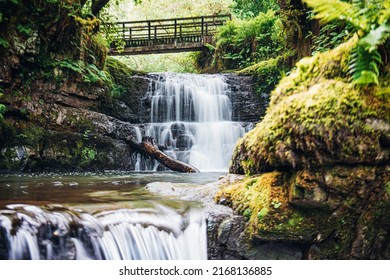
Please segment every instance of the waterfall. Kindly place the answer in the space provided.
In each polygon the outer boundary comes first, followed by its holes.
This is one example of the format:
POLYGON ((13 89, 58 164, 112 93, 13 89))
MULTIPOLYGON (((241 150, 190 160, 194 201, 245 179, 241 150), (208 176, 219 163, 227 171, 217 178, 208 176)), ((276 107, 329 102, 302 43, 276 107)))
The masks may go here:
MULTIPOLYGON (((204 75, 164 73, 157 74, 151 79, 147 93, 151 101, 150 123, 146 125, 144 135, 153 137, 159 146, 163 148, 165 153, 179 160, 192 165, 203 171, 226 171, 236 142, 251 127, 248 123, 232 122, 231 90, 222 75, 204 75)), ((157 170, 161 168, 156 161, 145 162, 138 156, 136 163, 136 168, 141 167, 141 170, 157 170)))
POLYGON ((207 251, 206 228, 203 212, 199 209, 191 209, 182 214, 164 206, 158 205, 153 209, 124 209, 105 211, 94 215, 58 206, 41 208, 37 206, 17 204, 19 205, 8 205, 6 210, 0 210, 0 259, 96 259, 125 260, 154 260, 207 259, 207 251))

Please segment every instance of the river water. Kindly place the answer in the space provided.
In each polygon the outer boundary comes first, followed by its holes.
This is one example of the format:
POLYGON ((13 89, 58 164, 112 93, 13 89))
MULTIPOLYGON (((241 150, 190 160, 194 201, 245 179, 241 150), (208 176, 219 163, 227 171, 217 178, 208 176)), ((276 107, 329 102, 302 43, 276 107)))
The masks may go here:
POLYGON ((149 192, 147 188, 147 183, 166 182, 193 184, 205 184, 217 180, 221 173, 178 174, 173 172, 143 173, 113 173, 100 174, 53 174, 3 175, 0 180, 0 259, 207 259, 207 247, 205 217, 199 202, 184 201, 172 198, 160 197, 149 192))

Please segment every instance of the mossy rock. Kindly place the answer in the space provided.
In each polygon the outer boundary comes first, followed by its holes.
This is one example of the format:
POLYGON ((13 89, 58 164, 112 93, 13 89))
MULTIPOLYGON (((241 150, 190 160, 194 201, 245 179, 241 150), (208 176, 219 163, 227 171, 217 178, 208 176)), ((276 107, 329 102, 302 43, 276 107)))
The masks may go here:
POLYGON ((306 258, 317 259, 352 259, 388 258, 390 251, 387 241, 390 236, 390 225, 389 221, 390 205, 390 196, 387 192, 386 182, 390 180, 387 166, 353 166, 337 165, 333 167, 323 167, 315 171, 301 170, 294 172, 284 172, 274 171, 255 176, 247 177, 239 181, 222 185, 216 196, 216 201, 229 205, 239 214, 244 215, 246 222, 246 234, 256 243, 263 244, 274 243, 295 245, 303 249, 306 258))
POLYGON ((248 177, 241 181, 232 184, 228 184, 221 187, 215 198, 217 202, 222 201, 230 205, 238 213, 246 217, 247 225, 247 234, 257 240, 263 241, 278 242, 283 241, 300 243, 304 241, 312 241, 315 237, 317 231, 318 219, 321 217, 322 211, 313 211, 309 212, 304 209, 297 210, 290 204, 291 198, 291 182, 295 179, 285 173, 273 171, 258 176, 248 177))
POLYGON ((253 130, 248 133, 237 143, 230 168, 231 173, 255 174, 280 168, 308 168, 339 163, 356 164, 362 163, 369 164, 378 164, 388 162, 389 156, 388 143, 382 139, 389 139, 390 133, 390 110, 388 106, 390 99, 390 87, 384 85, 377 87, 360 87, 349 83, 346 74, 349 54, 354 45, 354 39, 331 51, 301 60, 298 64, 296 70, 289 76, 283 79, 272 94, 270 105, 264 118, 253 130))

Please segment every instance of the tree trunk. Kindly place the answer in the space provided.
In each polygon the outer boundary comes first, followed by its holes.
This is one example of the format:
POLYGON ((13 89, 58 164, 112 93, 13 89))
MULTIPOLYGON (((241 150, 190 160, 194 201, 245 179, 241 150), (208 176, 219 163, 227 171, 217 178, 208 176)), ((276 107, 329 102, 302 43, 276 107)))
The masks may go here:
POLYGON ((97 16, 98 14, 101 10, 110 0, 93 0, 92 2, 91 11, 94 16, 97 16))
POLYGON ((147 155, 151 157, 159 162, 168 168, 174 171, 185 173, 197 173, 200 171, 194 167, 190 165, 172 158, 167 155, 160 150, 158 146, 153 143, 153 138, 149 137, 143 137, 141 144, 135 140, 133 136, 131 136, 126 139, 126 143, 139 152, 147 155))
POLYGON ((310 56, 312 51, 311 48, 313 44, 311 35, 318 35, 319 31, 319 24, 318 20, 310 19, 307 14, 308 10, 307 6, 303 2, 302 0, 277 0, 281 10, 280 13, 284 22, 284 26, 287 37, 288 48, 296 51, 296 55, 290 62, 290 67, 293 67, 297 61, 306 56, 310 56))

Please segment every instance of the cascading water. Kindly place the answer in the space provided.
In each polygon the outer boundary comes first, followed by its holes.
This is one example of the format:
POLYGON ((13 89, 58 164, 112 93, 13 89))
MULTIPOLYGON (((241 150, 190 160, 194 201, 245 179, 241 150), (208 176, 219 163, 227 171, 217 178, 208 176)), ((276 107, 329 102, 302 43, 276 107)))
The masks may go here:
POLYGON ((132 210, 126 209, 106 211, 93 215, 61 207, 55 207, 44 209, 36 206, 20 205, 9 205, 6 210, 0 211, 0 259, 86 259, 135 260, 139 259, 148 260, 207 259, 206 227, 203 212, 198 209, 192 209, 183 214, 179 214, 173 210, 159 205, 154 209, 144 209, 132 210))
MULTIPOLYGON (((187 205, 184 212, 162 206, 154 202, 154 208, 141 208, 137 205, 128 207, 128 201, 145 200, 129 190, 141 188, 147 182, 166 181, 163 177, 145 179, 145 176, 161 176, 154 173, 143 173, 139 179, 137 173, 127 174, 125 180, 112 180, 74 183, 71 178, 68 184, 55 180, 50 186, 46 186, 47 182, 40 182, 33 186, 23 182, 16 183, 5 178, 4 184, 0 183, 0 198, 6 200, 4 211, 0 209, 0 259, 154 259, 207 259, 207 243, 205 218, 201 209, 187 205), (80 211, 56 205, 60 202, 76 206, 81 196, 81 208, 98 202, 100 206, 91 206, 101 210, 80 211), (32 203, 36 201, 49 201, 47 206, 20 204, 7 205, 9 201, 19 201, 18 203, 32 203), (104 206, 99 203, 109 203, 104 206)), ((196 167, 202 171, 226 171, 236 142, 247 131, 251 128, 253 124, 232 121, 232 113, 238 119, 237 109, 232 112, 232 92, 223 75, 201 75, 164 73, 151 75, 147 95, 150 102, 150 123, 131 126, 136 140, 141 143, 143 136, 153 137, 163 151, 172 157, 196 167)), ((141 154, 133 154, 134 171, 149 171, 165 170, 155 161, 141 154)), ((171 180, 188 183, 192 180, 200 182, 192 177, 177 178, 177 174, 164 175, 171 180)), ((199 174, 212 174, 218 177, 215 172, 204 172, 199 174)))
MULTIPOLYGON (((226 171, 236 142, 246 131, 250 129, 251 125, 238 122, 232 122, 232 108, 230 98, 231 92, 222 75, 201 75, 164 73, 156 75, 150 82, 148 93, 151 99, 151 123, 146 125, 144 135, 153 137, 169 156, 192 165, 203 171, 226 171)), ((158 163, 154 161, 142 160, 142 157, 137 156, 136 165, 136 170, 155 170, 159 168, 158 163)))

